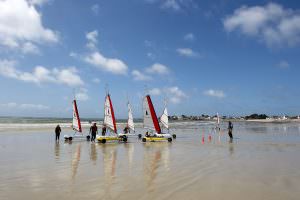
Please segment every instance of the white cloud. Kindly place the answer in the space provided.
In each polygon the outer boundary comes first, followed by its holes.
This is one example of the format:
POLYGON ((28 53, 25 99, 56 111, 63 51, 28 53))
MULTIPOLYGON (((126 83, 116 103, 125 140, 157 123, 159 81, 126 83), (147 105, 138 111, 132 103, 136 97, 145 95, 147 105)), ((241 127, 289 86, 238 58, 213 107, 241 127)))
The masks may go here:
POLYGON ((197 6, 194 0, 145 0, 146 2, 151 3, 158 3, 162 9, 166 9, 176 11, 180 11, 185 8, 196 8, 197 6))
POLYGON ((283 60, 279 62, 278 67, 282 69, 287 69, 291 66, 290 65, 287 61, 283 60))
POLYGON ((180 103, 185 99, 189 97, 180 89, 178 88, 180 87, 174 86, 172 87, 166 88, 165 90, 167 94, 169 97, 170 102, 174 104, 176 104, 180 103))
POLYGON ((42 21, 42 16, 34 6, 38 4, 40 5, 47 1, 39 1, 35 0, 30 2, 25 0, 1 0, 0 3, 0 46, 4 46, 14 50, 18 50, 23 48, 24 53, 30 52, 37 51, 36 45, 44 43, 54 43, 58 42, 59 38, 57 32, 43 26, 42 21), (30 44, 30 47, 27 45, 30 44))
POLYGON ((100 52, 93 52, 84 57, 84 61, 96 67, 105 71, 110 72, 114 74, 124 75, 127 74, 128 67, 127 66, 124 62, 118 59, 114 58, 107 58, 103 56, 100 52))
POLYGON ((0 104, 0 107, 4 109, 14 109, 31 110, 48 110, 49 108, 50 107, 40 104, 26 104, 28 103, 22 104, 18 104, 14 102, 10 102, 8 103, 0 104))
POLYGON ((42 5, 49 2, 49 0, 28 0, 28 2, 34 5, 42 5))
POLYGON ((99 14, 99 8, 100 8, 98 4, 93 4, 95 5, 92 5, 91 9, 94 14, 97 15, 99 14))
POLYGON ((30 42, 26 42, 23 44, 22 51, 24 54, 40 54, 40 51, 38 47, 32 43, 30 42))
POLYGON ((178 104, 182 102, 184 100, 188 98, 188 94, 187 96, 179 87, 175 86, 171 87, 166 87, 161 89, 157 88, 153 88, 149 90, 149 94, 152 95, 158 96, 163 94, 166 95, 170 102, 174 104, 178 104))
POLYGON ((151 88, 153 89, 149 90, 149 94, 155 96, 161 95, 161 90, 158 88, 151 88))
POLYGON ((95 83, 100 83, 101 80, 98 78, 94 78, 92 81, 95 83))
POLYGON ((195 37, 193 33, 189 33, 184 36, 184 40, 189 41, 194 41, 195 39, 195 37))
POLYGON ((210 89, 205 91, 204 90, 204 95, 218 98, 223 98, 225 97, 225 93, 221 90, 216 90, 210 89))
POLYGON ((87 45, 86 43, 87 48, 91 49, 92 50, 96 50, 96 46, 98 42, 97 38, 98 36, 98 32, 99 31, 95 30, 91 32, 89 32, 86 34, 86 38, 88 41, 87 45))
POLYGON ((84 84, 84 83, 81 79, 76 68, 75 67, 71 67, 60 69, 55 68, 51 70, 48 69, 42 66, 36 66, 33 70, 33 72, 27 72, 21 71, 15 68, 16 63, 15 61, 7 60, 0 60, 0 75, 6 77, 15 79, 26 82, 32 82, 37 84, 46 83, 57 83, 64 84, 70 86, 80 86, 84 84))
POLYGON ((229 16, 227 16, 223 22, 226 31, 231 32, 236 30, 240 31, 244 34, 251 37, 257 37, 265 43, 270 47, 277 46, 286 46, 284 45, 293 46, 299 44, 300 40, 300 16, 299 11, 291 9, 287 9, 283 8, 280 4, 274 3, 269 3, 264 6, 254 6, 250 7, 246 6, 243 6, 235 10, 233 14, 229 16))
POLYGON ((132 73, 133 79, 137 81, 148 81, 152 79, 150 76, 144 74, 138 70, 133 70, 132 73))
POLYGON ((196 57, 200 56, 199 53, 196 52, 189 48, 180 48, 176 49, 177 53, 182 56, 189 57, 196 57))
POLYGON ((162 75, 169 74, 170 71, 168 67, 164 65, 159 63, 156 63, 151 66, 147 68, 146 67, 146 72, 152 74, 160 74, 162 75))
POLYGON ((80 88, 79 91, 76 92, 75 96, 77 100, 82 101, 87 101, 89 98, 88 94, 88 90, 85 88, 80 88))
POLYGON ((108 58, 98 51, 97 50, 96 46, 98 42, 98 32, 99 31, 95 30, 94 31, 87 33, 86 36, 88 42, 86 46, 92 51, 83 57, 83 60, 88 63, 102 70, 115 74, 122 75, 126 75, 127 73, 128 67, 122 60, 115 58, 108 58))

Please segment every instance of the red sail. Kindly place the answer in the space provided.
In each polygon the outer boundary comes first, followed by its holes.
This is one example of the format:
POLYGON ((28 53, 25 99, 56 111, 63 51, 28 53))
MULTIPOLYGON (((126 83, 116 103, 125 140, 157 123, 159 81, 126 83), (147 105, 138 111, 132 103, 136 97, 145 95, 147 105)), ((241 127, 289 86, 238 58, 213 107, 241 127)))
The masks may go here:
POLYGON ((148 103, 152 119, 156 132, 159 134, 161 133, 161 129, 159 125, 158 119, 154 108, 150 97, 149 95, 146 96, 148 103))
POLYGON ((77 119, 78 127, 78 132, 82 132, 81 122, 80 119, 78 111, 77 106, 76 100, 73 100, 74 105, 75 113, 77 119))
POLYGON ((111 99, 109 94, 107 95, 109 100, 111 111, 112 119, 114 128, 114 132, 117 133, 116 123, 115 119, 114 110, 113 108, 111 99))

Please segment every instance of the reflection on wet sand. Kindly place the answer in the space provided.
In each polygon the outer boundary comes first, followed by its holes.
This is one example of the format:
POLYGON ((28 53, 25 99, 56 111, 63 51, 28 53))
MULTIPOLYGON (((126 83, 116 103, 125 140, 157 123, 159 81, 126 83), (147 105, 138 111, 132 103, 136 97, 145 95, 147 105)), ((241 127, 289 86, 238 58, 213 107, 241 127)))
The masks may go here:
POLYGON ((73 156, 72 163, 72 180, 76 180, 75 179, 77 172, 79 164, 81 152, 81 144, 77 144, 76 150, 73 156))
POLYGON ((159 175, 159 169, 160 169, 162 165, 162 160, 165 171, 169 171, 169 149, 170 145, 171 144, 162 142, 163 143, 148 143, 144 144, 144 173, 147 189, 150 192, 154 192, 156 188, 155 187, 155 183, 156 179, 159 175))
POLYGON ((97 156, 96 144, 95 143, 91 143, 90 148, 91 146, 90 151, 90 160, 92 160, 94 165, 96 164, 97 156))
POLYGON ((55 142, 55 150, 54 148, 55 157, 56 161, 58 161, 60 157, 60 146, 59 142, 55 142))
POLYGON ((116 170, 117 152, 117 145, 119 144, 107 144, 105 145, 99 145, 102 149, 103 156, 103 160, 104 168, 103 166, 104 172, 104 178, 105 186, 105 190, 103 198, 106 199, 111 199, 112 197, 112 188, 114 183, 116 170))
POLYGON ((132 166, 133 162, 134 148, 134 144, 129 143, 125 143, 124 146, 127 151, 128 163, 129 172, 131 175, 132 166))

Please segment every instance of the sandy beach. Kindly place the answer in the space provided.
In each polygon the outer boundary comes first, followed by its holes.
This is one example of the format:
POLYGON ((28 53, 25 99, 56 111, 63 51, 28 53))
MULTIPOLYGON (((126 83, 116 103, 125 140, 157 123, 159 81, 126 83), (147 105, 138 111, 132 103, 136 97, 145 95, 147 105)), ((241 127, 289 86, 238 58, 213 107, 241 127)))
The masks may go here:
MULTIPOLYGON (((213 125, 208 123, 195 122, 173 123, 171 131, 177 134, 177 139, 172 143, 148 143, 144 144, 136 138, 130 138, 128 144, 100 144, 83 141, 79 142, 65 143, 62 139, 58 144, 54 140, 54 132, 49 130, 9 132, 0 134, 0 155, 1 159, 0 170, 0 199, 6 200, 23 199, 145 199, 257 199, 299 199, 300 173, 298 167, 300 163, 299 153, 300 147, 300 125, 296 123, 280 124, 242 123, 235 123, 233 143, 229 143, 226 132, 217 133, 212 130, 213 125), (208 142, 208 135, 212 135, 212 140, 208 142), (202 135, 206 137, 202 144, 202 135)), ((143 132, 139 127, 137 132, 143 132)), ((63 129, 63 133, 70 132, 63 129)), ((224 130, 226 123, 221 129, 224 130)))

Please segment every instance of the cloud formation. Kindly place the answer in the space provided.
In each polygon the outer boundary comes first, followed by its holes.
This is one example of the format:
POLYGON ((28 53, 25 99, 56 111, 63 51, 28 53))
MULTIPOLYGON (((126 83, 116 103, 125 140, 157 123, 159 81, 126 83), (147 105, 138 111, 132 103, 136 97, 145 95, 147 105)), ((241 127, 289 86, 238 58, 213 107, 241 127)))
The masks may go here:
POLYGON ((122 60, 115 58, 110 58, 106 57, 101 53, 97 50, 96 46, 98 41, 97 36, 98 38, 98 32, 99 31, 95 30, 86 34, 86 37, 88 41, 86 46, 92 51, 83 57, 83 59, 85 62, 90 64, 104 71, 119 75, 123 75, 127 74, 128 68, 128 67, 122 60))
POLYGON ((17 50, 21 49, 22 53, 35 53, 38 51, 37 44, 50 43, 56 43, 60 40, 57 32, 48 28, 44 28, 42 21, 42 16, 37 10, 35 6, 40 5, 46 2, 41 0, 33 0, 29 1, 23 0, 2 0, 0 3, 0 46, 3 46, 11 50, 17 50))
POLYGON ((88 90, 85 88, 80 88, 75 94, 76 99, 80 101, 87 101, 89 98, 88 94, 88 90))
POLYGON ((189 41, 194 41, 195 39, 195 37, 193 33, 189 33, 185 35, 184 36, 184 40, 189 41))
POLYGON ((50 70, 45 67, 41 66, 36 66, 33 70, 32 72, 27 72, 16 69, 16 61, 8 60, 0 60, 0 75, 5 77, 14 79, 26 82, 30 82, 38 84, 45 83, 57 83, 66 85, 71 86, 79 86, 84 85, 84 83, 78 74, 77 68, 73 67, 64 68, 60 69, 56 68, 50 70))
POLYGON ((275 3, 269 3, 264 6, 255 6, 249 7, 247 6, 243 6, 235 10, 233 14, 226 17, 223 22, 225 30, 228 32, 239 31, 243 34, 250 37, 255 37, 264 42, 268 47, 279 46, 294 46, 299 44, 300 40, 300 16, 299 11, 291 9, 286 9, 279 4, 275 3))
POLYGON ((156 3, 160 5, 160 8, 165 9, 171 10, 174 11, 180 11, 184 9, 191 8, 196 8, 197 6, 197 4, 193 1, 195 0, 145 0, 146 2, 151 3, 156 3))
POLYGON ((41 104, 30 104, 26 103, 22 104, 18 104, 14 102, 8 102, 10 103, 6 103, 0 104, 0 107, 4 109, 13 109, 30 110, 46 110, 50 109, 49 107, 41 104))
POLYGON ((132 73, 133 79, 137 81, 147 81, 152 80, 151 76, 149 76, 143 73, 138 70, 133 70, 132 73))
POLYGON ((189 48, 180 48, 176 49, 177 53, 182 56, 189 57, 198 57, 201 55, 197 52, 196 52, 189 48))
POLYGON ((204 91, 203 95, 204 93, 204 95, 218 98, 223 98, 225 97, 225 93, 221 90, 218 90, 210 89, 205 91, 204 91))
POLYGON ((158 63, 154 63, 153 65, 147 68, 146 67, 146 72, 150 74, 157 74, 164 75, 169 74, 170 71, 168 67, 162 64, 158 63))

